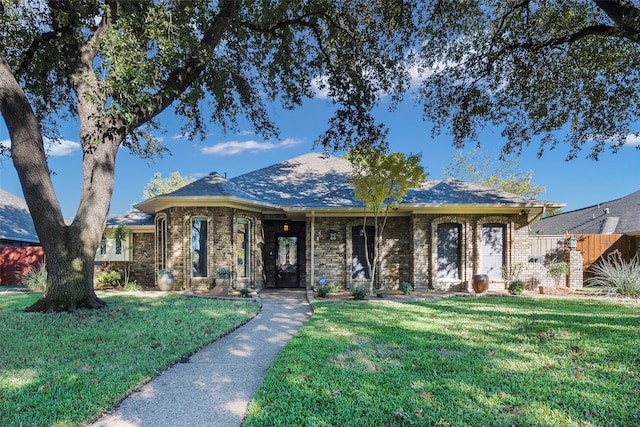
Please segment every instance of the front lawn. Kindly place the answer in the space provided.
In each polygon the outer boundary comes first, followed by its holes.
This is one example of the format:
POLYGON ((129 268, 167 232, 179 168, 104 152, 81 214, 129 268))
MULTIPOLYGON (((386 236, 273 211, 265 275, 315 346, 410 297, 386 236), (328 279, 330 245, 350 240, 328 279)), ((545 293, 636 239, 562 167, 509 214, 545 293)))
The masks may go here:
POLYGON ((313 317, 287 345, 268 374, 251 404, 245 426, 392 426, 396 425, 487 426, 640 426, 640 305, 591 300, 494 297, 460 297, 430 302, 390 303, 315 302, 313 317))
POLYGON ((249 301, 224 301, 172 295, 149 297, 140 297, 123 294, 103 297, 110 307, 105 310, 80 310, 74 313, 58 313, 52 314, 26 313, 21 309, 35 302, 40 294, 18 294, 2 293, 0 299, 0 425, 5 426, 78 426, 94 418, 123 399, 128 393, 158 374, 177 361, 184 360, 195 351, 252 318, 259 311, 259 304, 249 301))

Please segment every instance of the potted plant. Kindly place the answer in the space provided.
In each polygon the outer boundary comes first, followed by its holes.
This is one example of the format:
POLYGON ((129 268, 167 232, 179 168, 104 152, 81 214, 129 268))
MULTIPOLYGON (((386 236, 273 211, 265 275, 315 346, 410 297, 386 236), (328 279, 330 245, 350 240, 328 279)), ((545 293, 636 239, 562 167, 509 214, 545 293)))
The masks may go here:
POLYGON ((157 271, 157 285, 160 290, 165 291, 169 291, 173 289, 174 277, 171 269, 164 268, 157 271))
POLYGON ((230 276, 231 272, 229 269, 225 268, 219 268, 215 270, 216 279, 215 277, 215 285, 217 286, 221 285, 224 286, 229 286, 230 284, 230 276))

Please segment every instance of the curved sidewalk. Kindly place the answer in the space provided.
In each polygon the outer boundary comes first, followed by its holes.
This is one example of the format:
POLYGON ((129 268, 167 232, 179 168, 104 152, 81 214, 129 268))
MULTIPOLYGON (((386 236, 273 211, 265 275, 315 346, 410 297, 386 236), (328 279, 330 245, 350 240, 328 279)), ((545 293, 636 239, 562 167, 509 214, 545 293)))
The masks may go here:
POLYGON ((95 422, 92 426, 109 427, 128 427, 197 426, 234 427, 241 426, 248 406, 265 374, 281 350, 288 341, 310 317, 311 309, 304 290, 267 290, 258 294, 263 303, 260 313, 252 320, 228 335, 214 342, 191 356, 187 362, 176 364, 130 395, 116 408, 95 422))

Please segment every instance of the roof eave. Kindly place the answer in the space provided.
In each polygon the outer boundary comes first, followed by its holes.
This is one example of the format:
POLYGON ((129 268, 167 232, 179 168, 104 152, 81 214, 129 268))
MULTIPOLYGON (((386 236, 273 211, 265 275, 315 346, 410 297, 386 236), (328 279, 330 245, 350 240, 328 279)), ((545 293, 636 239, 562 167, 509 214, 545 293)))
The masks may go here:
POLYGON ((163 210, 173 207, 193 207, 197 206, 216 207, 225 207, 238 208, 260 212, 271 209, 277 209, 278 207, 272 204, 254 201, 231 196, 175 196, 167 197, 157 196, 134 205, 134 208, 149 214, 155 214, 163 210))

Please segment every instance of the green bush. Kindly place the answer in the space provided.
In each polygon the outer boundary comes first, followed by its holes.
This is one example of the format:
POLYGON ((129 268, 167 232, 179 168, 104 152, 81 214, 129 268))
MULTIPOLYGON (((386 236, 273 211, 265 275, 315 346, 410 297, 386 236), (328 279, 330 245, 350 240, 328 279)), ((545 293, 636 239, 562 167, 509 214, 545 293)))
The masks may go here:
POLYGON ((248 298, 250 293, 249 289, 243 288, 239 290, 240 295, 244 298, 248 298))
POLYGON ((36 267, 29 268, 29 271, 23 274, 21 273, 16 274, 16 278, 18 282, 26 286, 29 290, 34 291, 45 291, 47 286, 47 276, 46 263, 42 262, 36 267))
POLYGON ((95 288, 101 289, 111 287, 119 287, 121 282, 121 274, 116 271, 110 271, 108 272, 104 272, 99 274, 95 279, 95 288))
POLYGON ((123 286, 123 290, 126 291, 140 291, 142 290, 142 286, 140 285, 135 281, 130 281, 123 286))
POLYGON ((608 295, 617 296, 640 297, 640 260, 637 255, 628 262, 623 259, 620 251, 616 251, 608 255, 606 260, 603 258, 597 263, 592 266, 591 270, 595 276, 586 279, 585 283, 589 286, 597 286, 602 288, 601 292, 608 295))
POLYGON ((406 295, 410 295, 413 291, 413 287, 411 283, 405 281, 400 283, 400 288, 403 294, 406 295))
POLYGON ((330 292, 330 290, 328 286, 319 286, 316 290, 317 297, 320 298, 326 298, 330 292))
POLYGON ((329 293, 335 292, 337 289, 337 283, 333 282, 330 282, 325 285, 321 285, 316 289, 316 293, 319 298, 323 298, 327 297, 329 293))
POLYGON ((559 262, 557 263, 553 263, 547 266, 547 270, 548 274, 553 278, 557 286, 560 286, 562 278, 566 276, 569 272, 569 264, 566 262, 559 262))
POLYGON ((356 288, 352 290, 352 295, 355 300, 363 300, 365 299, 367 294, 367 290, 363 288, 356 288))
POLYGON ((525 283, 523 281, 519 280, 513 280, 508 286, 508 290, 510 294, 515 295, 521 295, 525 287, 525 283))

